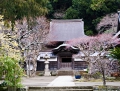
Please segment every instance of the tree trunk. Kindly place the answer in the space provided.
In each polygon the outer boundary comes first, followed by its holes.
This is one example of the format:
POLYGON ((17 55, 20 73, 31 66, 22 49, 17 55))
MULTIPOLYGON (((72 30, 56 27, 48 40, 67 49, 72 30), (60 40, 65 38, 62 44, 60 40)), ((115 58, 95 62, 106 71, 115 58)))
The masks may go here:
POLYGON ((30 78, 31 74, 30 64, 30 60, 28 60, 28 71, 29 73, 28 75, 30 78))
POLYGON ((36 68, 37 66, 35 58, 32 62, 33 66, 32 72, 30 73, 32 73, 31 76, 35 76, 36 74, 36 68))
POLYGON ((102 70, 103 80, 103 86, 107 86, 106 85, 105 73, 103 66, 101 69, 102 70))
POLYGON ((91 74, 92 72, 92 70, 91 65, 92 65, 89 61, 88 69, 88 73, 91 74))
POLYGON ((28 64, 26 64, 27 66, 27 76, 30 77, 30 61, 28 59, 26 63, 28 64))

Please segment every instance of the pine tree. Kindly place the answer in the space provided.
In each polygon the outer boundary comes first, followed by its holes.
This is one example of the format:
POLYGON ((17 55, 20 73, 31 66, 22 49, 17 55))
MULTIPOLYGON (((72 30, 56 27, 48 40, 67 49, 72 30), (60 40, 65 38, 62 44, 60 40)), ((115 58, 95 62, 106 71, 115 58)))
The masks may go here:
POLYGON ((35 18, 39 16, 44 15, 46 12, 47 14, 47 8, 46 8, 48 1, 49 0, 4 0, 0 1, 0 14, 4 16, 5 17, 3 17, 5 21, 5 25, 7 25, 10 21, 11 23, 12 30, 14 30, 15 22, 17 20, 22 20, 23 18, 27 18, 29 24, 30 20, 30 18, 35 18))

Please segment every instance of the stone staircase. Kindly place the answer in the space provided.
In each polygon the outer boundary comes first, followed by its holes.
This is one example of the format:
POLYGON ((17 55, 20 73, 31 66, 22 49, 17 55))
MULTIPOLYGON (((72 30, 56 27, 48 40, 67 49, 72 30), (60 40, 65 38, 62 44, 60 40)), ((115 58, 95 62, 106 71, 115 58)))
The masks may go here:
POLYGON ((62 68, 57 71, 59 77, 60 76, 70 75, 73 76, 74 74, 74 73, 72 69, 73 68, 62 68))
POLYGON ((58 76, 62 76, 69 75, 73 76, 74 75, 73 71, 67 70, 58 70, 57 74, 58 72, 58 76))
POLYGON ((79 86, 75 86, 73 87, 29 87, 28 91, 93 91, 93 87, 91 86, 81 86, 77 87, 79 86))

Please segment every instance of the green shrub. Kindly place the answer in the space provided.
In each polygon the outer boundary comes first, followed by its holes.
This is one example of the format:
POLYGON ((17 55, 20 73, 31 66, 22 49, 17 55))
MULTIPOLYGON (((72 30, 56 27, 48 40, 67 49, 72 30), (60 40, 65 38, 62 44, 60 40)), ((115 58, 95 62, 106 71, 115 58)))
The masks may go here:
POLYGON ((101 73, 99 72, 95 72, 93 75, 92 73, 92 77, 95 79, 99 79, 101 77, 101 73))
POLYGON ((57 76, 57 71, 52 71, 50 72, 51 76, 57 76))
POLYGON ((76 10, 71 7, 67 9, 65 14, 65 18, 68 19, 74 19, 78 18, 78 14, 79 14, 77 10, 76 10))
POLYGON ((114 81, 116 78, 114 77, 106 77, 106 80, 114 81))
POLYGON ((38 75, 40 76, 44 76, 44 71, 40 71, 38 75))
POLYGON ((84 33, 89 36, 89 35, 93 35, 93 31, 91 30, 89 30, 84 33))
POLYGON ((1 74, 0 75, 2 77, 3 76, 3 72, 4 72, 5 78, 4 77, 4 82, 1 84, 4 85, 7 87, 12 87, 17 88, 22 87, 21 80, 21 79, 23 75, 23 71, 19 64, 18 60, 16 60, 13 58, 11 58, 7 56, 3 56, 2 58, 1 56, 0 63, 1 68, 0 71, 1 74))

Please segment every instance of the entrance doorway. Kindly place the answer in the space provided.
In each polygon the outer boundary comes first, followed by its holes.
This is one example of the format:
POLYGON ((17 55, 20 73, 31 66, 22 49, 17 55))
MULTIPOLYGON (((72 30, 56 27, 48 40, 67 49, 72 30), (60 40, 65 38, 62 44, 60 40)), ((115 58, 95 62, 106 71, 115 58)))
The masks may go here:
POLYGON ((71 58, 62 58, 62 62, 64 63, 71 62, 71 58))
POLYGON ((67 69, 72 69, 72 58, 71 57, 69 58, 65 58, 63 57, 61 61, 61 68, 66 70, 67 69))

